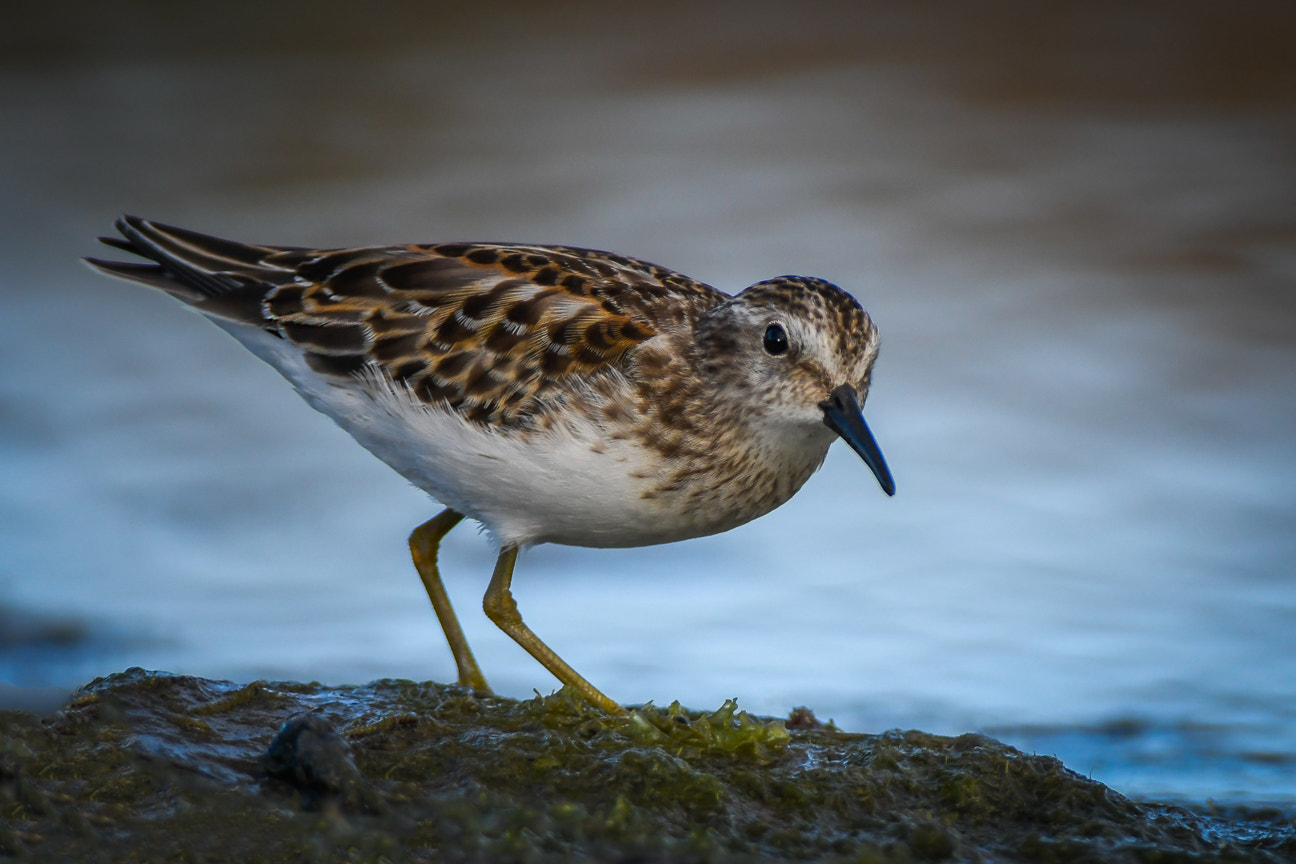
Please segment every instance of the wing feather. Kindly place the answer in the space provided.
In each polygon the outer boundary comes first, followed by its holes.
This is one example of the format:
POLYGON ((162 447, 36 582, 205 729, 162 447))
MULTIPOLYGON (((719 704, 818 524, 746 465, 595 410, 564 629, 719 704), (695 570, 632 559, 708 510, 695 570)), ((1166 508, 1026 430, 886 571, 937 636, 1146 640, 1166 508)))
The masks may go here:
POLYGON ((568 247, 465 243, 324 250, 242 244, 125 215, 116 225, 123 239, 105 237, 105 244, 149 258, 151 264, 87 260, 106 273, 161 288, 209 315, 262 328, 298 346, 316 373, 347 378, 380 372, 428 404, 448 407, 473 420, 494 423, 525 423, 541 413, 546 402, 602 376, 625 375, 632 351, 661 332, 691 325, 698 315, 729 298, 721 292, 665 268, 606 252, 568 247))

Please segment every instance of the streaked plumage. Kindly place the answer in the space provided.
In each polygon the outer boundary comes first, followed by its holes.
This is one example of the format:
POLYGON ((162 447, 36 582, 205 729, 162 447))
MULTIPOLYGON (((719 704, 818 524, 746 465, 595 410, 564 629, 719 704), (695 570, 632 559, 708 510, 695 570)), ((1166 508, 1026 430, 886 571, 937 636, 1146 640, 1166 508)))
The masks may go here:
POLYGON ((663 267, 609 253, 568 247, 467 243, 324 250, 242 244, 125 216, 116 223, 122 238, 100 238, 151 263, 89 261, 104 272, 160 288, 202 312, 286 376, 309 403, 332 418, 381 459, 450 508, 411 537, 415 560, 456 654, 462 683, 487 689, 444 597, 435 565, 436 545, 462 515, 481 521, 504 549, 485 603, 488 614, 564 681, 610 711, 617 707, 543 646, 518 618, 507 588, 517 547, 545 542, 604 547, 649 545, 724 531, 762 515, 787 500, 820 465, 834 436, 841 435, 866 460, 890 495, 891 477, 860 415, 877 350, 877 332, 853 297, 823 280, 780 276, 731 297, 663 267))

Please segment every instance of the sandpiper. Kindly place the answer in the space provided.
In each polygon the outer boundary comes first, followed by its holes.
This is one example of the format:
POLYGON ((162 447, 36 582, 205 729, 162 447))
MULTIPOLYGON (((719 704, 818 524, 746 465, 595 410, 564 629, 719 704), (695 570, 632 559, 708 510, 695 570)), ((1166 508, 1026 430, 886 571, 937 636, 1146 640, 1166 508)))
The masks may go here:
POLYGON ((285 376, 305 400, 447 509, 412 531, 411 554, 453 652, 461 685, 490 692, 446 595, 436 562, 440 540, 465 517, 480 521, 501 549, 483 604, 486 615, 566 685, 609 713, 623 710, 562 660, 524 624, 509 589, 519 548, 545 542, 601 548, 653 545, 723 532, 769 512, 789 499, 820 466, 837 436, 861 456, 888 495, 895 494, 891 473, 861 413, 879 344, 875 325, 853 296, 821 279, 786 275, 758 283, 734 296, 645 261, 590 249, 498 243, 454 243, 327 249, 243 244, 124 215, 104 243, 147 259, 147 263, 85 259, 100 271, 161 289, 201 312, 285 376))

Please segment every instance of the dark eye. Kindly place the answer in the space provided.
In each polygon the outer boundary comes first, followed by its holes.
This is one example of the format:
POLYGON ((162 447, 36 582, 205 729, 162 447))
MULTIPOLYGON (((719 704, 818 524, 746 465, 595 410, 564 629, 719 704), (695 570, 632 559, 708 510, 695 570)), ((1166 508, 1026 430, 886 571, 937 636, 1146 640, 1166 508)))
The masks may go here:
POLYGON ((783 355, 788 351, 789 345, 787 335, 782 325, 775 323, 766 328, 763 339, 763 346, 766 352, 773 356, 783 355))

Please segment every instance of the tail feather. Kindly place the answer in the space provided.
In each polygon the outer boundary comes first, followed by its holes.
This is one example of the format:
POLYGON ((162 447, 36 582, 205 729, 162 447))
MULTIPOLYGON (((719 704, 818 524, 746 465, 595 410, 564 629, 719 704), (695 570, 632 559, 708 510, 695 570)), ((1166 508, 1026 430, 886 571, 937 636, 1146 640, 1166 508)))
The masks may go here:
POLYGON ((196 288, 206 296, 215 297, 237 287, 240 283, 228 277, 230 269, 246 269, 254 265, 260 256, 253 247, 242 247, 244 253, 238 256, 239 244, 160 224, 151 223, 138 217, 126 215, 117 220, 116 227, 131 245, 131 251, 156 262, 174 273, 176 277, 196 288))
POLYGON ((124 251, 135 253, 136 248, 131 242, 120 237, 108 236, 99 236, 98 241, 108 246, 124 251))
POLYGON ((264 297, 273 287, 294 281, 296 267, 284 262, 297 257, 287 253, 302 251, 295 247, 270 247, 240 243, 124 214, 114 225, 122 236, 98 238, 107 246, 145 258, 152 263, 114 261, 91 257, 84 259, 92 266, 109 275, 141 283, 162 290, 210 315, 261 326, 269 325, 261 306, 264 297))
POLYGON ((108 275, 144 284, 161 290, 187 303, 194 304, 202 301, 205 295, 184 283, 180 282, 163 267, 155 264, 113 261, 86 256, 83 260, 98 270, 108 275))

